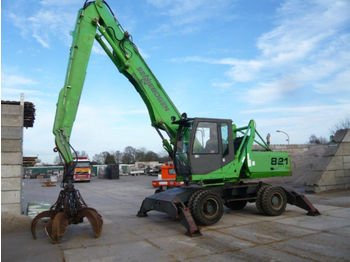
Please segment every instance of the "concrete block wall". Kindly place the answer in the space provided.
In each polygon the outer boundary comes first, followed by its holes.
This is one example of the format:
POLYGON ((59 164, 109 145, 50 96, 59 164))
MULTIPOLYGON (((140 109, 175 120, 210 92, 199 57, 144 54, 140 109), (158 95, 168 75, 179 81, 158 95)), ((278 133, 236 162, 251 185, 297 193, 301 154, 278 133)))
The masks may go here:
POLYGON ((291 155, 305 152, 314 146, 310 144, 294 144, 286 145, 278 144, 269 145, 273 151, 278 151, 287 152, 291 154, 291 155))
MULTIPOLYGON (((288 152, 291 155, 293 155, 305 152, 307 151, 315 145, 309 144, 289 144, 291 145, 283 144, 272 144, 271 143, 270 148, 274 151, 288 152)), ((258 145, 253 145, 253 150, 264 150, 258 145)))
POLYGON ((22 146, 23 142, 23 112, 24 108, 23 103, 19 105, 9 104, 2 104, 1 107, 1 177, 1 196, 2 194, 1 208, 2 212, 6 212, 18 214, 21 214, 21 190, 23 170, 22 164, 23 158, 22 146))
POLYGON ((308 185, 310 190, 312 187, 312 191, 317 192, 326 190, 339 189, 350 189, 350 129, 348 129, 344 137, 340 143, 334 155, 326 167, 322 175, 319 180, 312 185, 308 185))

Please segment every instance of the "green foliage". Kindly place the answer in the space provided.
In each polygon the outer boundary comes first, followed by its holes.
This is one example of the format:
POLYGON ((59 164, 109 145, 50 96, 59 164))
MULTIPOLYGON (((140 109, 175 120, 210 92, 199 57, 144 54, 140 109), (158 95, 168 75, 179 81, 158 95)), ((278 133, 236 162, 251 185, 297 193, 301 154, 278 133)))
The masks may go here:
POLYGON ((104 162, 104 164, 116 164, 116 159, 115 161, 114 155, 108 152, 106 152, 104 162))

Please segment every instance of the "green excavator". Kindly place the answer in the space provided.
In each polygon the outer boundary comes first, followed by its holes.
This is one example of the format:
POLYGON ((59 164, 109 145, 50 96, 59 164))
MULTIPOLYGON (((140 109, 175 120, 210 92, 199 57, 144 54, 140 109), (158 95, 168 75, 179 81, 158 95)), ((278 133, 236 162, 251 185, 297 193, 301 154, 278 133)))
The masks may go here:
POLYGON ((292 172, 290 158, 287 152, 273 152, 257 131, 253 119, 245 127, 237 127, 230 119, 198 118, 188 117, 186 113, 180 113, 144 60, 128 32, 123 29, 108 4, 104 0, 86 1, 78 13, 69 59, 65 83, 59 94, 53 131, 56 145, 55 149, 64 160, 64 173, 61 191, 57 200, 50 210, 39 214, 32 222, 32 232, 35 239, 35 226, 40 219, 46 217, 50 218, 45 227, 46 233, 55 244, 60 240, 69 224, 81 223, 85 216, 92 226, 96 237, 100 235, 103 223, 101 215, 94 209, 87 206, 73 183, 73 174, 76 163, 73 158, 74 149, 69 142, 77 112, 88 63, 94 40, 98 42, 120 72, 131 82, 146 104, 152 125, 162 140, 163 146, 173 160, 177 176, 177 181, 183 181, 185 186, 160 192, 145 198, 137 215, 141 217, 146 216, 149 211, 154 210, 165 212, 172 217, 179 219, 186 228, 189 235, 201 234, 198 225, 210 225, 219 221, 223 214, 224 205, 234 210, 243 209, 248 202, 254 202, 261 213, 273 216, 283 213, 287 203, 294 204, 308 211, 309 216, 319 214, 312 204, 302 195, 282 187, 272 186, 263 182, 255 182, 259 178, 290 176, 292 172), (253 150, 253 144, 257 144, 258 150, 253 150), (253 178, 254 182, 246 182, 253 178))

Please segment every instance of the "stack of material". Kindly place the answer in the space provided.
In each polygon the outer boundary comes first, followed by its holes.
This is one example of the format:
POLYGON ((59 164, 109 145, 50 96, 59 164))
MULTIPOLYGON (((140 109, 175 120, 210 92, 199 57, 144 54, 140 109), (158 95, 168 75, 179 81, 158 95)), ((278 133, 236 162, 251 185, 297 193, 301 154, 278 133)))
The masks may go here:
MULTIPOLYGON (((23 126, 27 128, 29 127, 33 127, 34 122, 35 118, 35 107, 33 103, 31 102, 24 102, 24 113, 23 126)), ((20 102, 18 101, 1 101, 2 104, 9 104, 16 105, 20 105, 20 102)))
POLYGON ((29 102, 24 102, 24 127, 28 128, 29 127, 33 127, 34 122, 35 118, 35 107, 33 103, 29 102))
POLYGON ((27 210, 27 215, 32 218, 33 218, 38 214, 44 211, 46 211, 50 209, 51 205, 50 203, 43 201, 37 201, 39 202, 34 202, 28 203, 27 210))
POLYGON ((35 166, 37 159, 37 157, 23 157, 23 166, 26 167, 30 167, 35 166))

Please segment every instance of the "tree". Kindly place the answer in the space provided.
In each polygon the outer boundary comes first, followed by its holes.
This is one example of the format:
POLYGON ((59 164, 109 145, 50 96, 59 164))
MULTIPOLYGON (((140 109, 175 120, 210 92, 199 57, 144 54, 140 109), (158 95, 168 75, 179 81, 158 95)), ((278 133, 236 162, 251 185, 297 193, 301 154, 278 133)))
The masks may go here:
POLYGON ((103 154, 101 153, 97 154, 95 154, 92 159, 92 162, 95 163, 99 164, 103 164, 105 159, 103 154))
POLYGON ((316 135, 312 134, 309 139, 309 143, 312 144, 327 144, 328 142, 326 138, 322 137, 323 136, 317 137, 316 135))
POLYGON ((114 159, 114 154, 112 153, 107 152, 103 152, 105 157, 104 162, 104 164, 116 164, 115 157, 114 159))
POLYGON ((135 163, 135 158, 137 150, 134 148, 130 146, 129 146, 125 148, 123 154, 122 158, 122 162, 125 164, 130 164, 135 163))
POLYGON ((158 154, 152 151, 147 151, 147 152, 144 157, 144 161, 158 161, 159 157, 158 154))
POLYGON ((343 129, 349 129, 350 127, 350 117, 347 117, 337 123, 333 127, 330 131, 333 136, 338 130, 343 129))
POLYGON ((171 161, 171 159, 168 153, 169 152, 164 151, 159 153, 158 154, 158 161, 164 163, 170 161, 171 161))
POLYGON ((122 161, 122 159, 123 153, 118 150, 116 152, 115 150, 114 156, 116 163, 121 163, 122 161))
POLYGON ((152 151, 147 151, 145 147, 137 149, 131 146, 127 146, 122 153, 120 150, 114 151, 108 151, 110 152, 105 151, 94 155, 91 162, 94 164, 114 164, 118 163, 131 164, 135 163, 137 161, 154 161, 165 162, 171 160, 166 151, 164 151, 158 154, 152 151))
POLYGON ((145 161, 144 158, 145 160, 146 149, 144 148, 139 148, 141 149, 137 149, 135 153, 135 161, 145 161))

